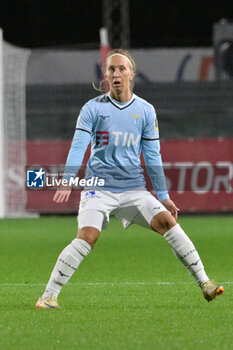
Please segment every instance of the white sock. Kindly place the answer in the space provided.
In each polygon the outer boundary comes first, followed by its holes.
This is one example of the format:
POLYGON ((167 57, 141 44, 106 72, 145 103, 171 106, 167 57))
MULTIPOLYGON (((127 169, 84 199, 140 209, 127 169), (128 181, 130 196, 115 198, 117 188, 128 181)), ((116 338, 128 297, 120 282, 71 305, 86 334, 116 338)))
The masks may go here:
POLYGON ((76 238, 63 250, 59 256, 51 275, 45 291, 42 297, 43 298, 54 296, 57 298, 60 292, 62 287, 67 283, 82 261, 88 254, 91 250, 90 245, 85 241, 81 239, 76 238))
POLYGON ((173 251, 179 260, 186 268, 189 272, 195 279, 198 284, 200 285, 205 282, 209 280, 209 279, 205 272, 204 267, 201 260, 199 255, 195 247, 192 242, 182 229, 179 224, 177 224, 164 234, 164 237, 172 247, 173 251))

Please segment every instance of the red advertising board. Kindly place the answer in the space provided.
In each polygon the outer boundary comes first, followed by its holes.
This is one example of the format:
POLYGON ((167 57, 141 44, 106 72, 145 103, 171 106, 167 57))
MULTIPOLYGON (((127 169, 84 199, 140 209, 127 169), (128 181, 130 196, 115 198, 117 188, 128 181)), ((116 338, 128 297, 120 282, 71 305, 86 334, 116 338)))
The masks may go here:
MULTIPOLYGON (((226 212, 233 211, 233 194, 232 190, 233 184, 233 139, 178 139, 176 140, 165 140, 161 141, 161 150, 168 189, 171 197, 182 212, 226 212)), ((39 169, 41 166, 47 172, 52 173, 59 170, 62 171, 70 145, 70 141, 27 141, 27 166, 39 169)), ((52 201, 54 190, 42 189, 27 189, 27 209, 42 213, 62 213, 77 212, 80 194, 80 191, 75 190, 67 203, 57 204, 52 201)), ((85 164, 89 156, 90 149, 88 149, 84 161, 85 164)), ((147 175, 148 187, 151 188, 147 175)))
POLYGON ((233 186, 232 168, 233 164, 233 139, 222 139, 205 139, 167 140, 161 142, 161 149, 166 175, 171 177, 175 182, 171 186, 170 195, 180 209, 185 212, 219 212, 233 211, 233 194, 232 190, 233 186))

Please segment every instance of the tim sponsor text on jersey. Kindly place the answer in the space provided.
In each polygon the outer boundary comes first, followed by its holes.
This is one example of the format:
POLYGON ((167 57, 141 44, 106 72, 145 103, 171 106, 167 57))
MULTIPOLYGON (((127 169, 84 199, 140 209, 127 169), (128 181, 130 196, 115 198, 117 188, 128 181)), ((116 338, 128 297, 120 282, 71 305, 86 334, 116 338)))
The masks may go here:
POLYGON ((141 134, 136 135, 133 133, 118 131, 114 131, 110 132, 106 131, 96 131, 96 142, 97 146, 108 145, 110 136, 113 137, 113 144, 116 146, 121 145, 125 147, 136 146, 137 146, 141 138, 141 134))

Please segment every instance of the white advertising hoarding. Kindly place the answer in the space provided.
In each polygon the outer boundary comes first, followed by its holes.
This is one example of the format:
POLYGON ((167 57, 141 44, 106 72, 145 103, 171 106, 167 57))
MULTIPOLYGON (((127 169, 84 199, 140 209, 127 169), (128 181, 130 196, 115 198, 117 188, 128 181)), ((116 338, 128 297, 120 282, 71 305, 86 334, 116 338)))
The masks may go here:
MULTIPOLYGON (((214 79, 213 48, 190 48, 168 49, 164 48, 162 49, 131 49, 130 52, 136 61, 137 71, 136 82, 165 82, 205 80, 210 81, 214 79)), ((100 52, 96 50, 77 51, 73 50, 35 50, 31 55, 28 63, 27 74, 27 84, 62 84, 89 83, 98 82, 101 76, 100 63, 100 52)))

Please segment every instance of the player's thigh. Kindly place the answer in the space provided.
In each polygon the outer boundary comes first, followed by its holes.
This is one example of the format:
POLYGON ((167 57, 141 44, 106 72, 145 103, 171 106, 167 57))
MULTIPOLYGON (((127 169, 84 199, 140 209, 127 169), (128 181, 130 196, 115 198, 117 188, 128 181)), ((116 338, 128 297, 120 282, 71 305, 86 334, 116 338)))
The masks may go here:
POLYGON ((78 217, 79 225, 77 237, 77 238, 82 239, 89 243, 92 248, 98 239, 101 231, 104 219, 104 215, 102 212, 95 210, 89 210, 87 209, 79 214, 79 219, 78 217))
POLYGON ((151 228, 151 222, 154 217, 160 213, 168 211, 150 192, 144 190, 136 191, 129 191, 125 195, 124 200, 125 204, 123 203, 120 214, 128 220, 128 226, 130 223, 134 223, 144 227, 151 228), (132 218, 132 212, 133 214, 132 208, 134 208, 134 214, 132 218), (131 218, 128 214, 128 210, 131 214, 131 218))
POLYGON ((80 205, 79 204, 78 225, 79 229, 86 227, 91 227, 95 228, 100 231, 104 228, 106 228, 109 222, 109 215, 113 209, 117 206, 117 201, 114 196, 110 192, 106 191, 87 191, 83 190, 81 194, 80 205))
MULTIPOLYGON (((141 215, 146 221, 150 226, 151 224, 151 220, 160 213, 167 212, 167 210, 163 204, 159 201, 148 191, 145 191, 140 194, 139 192, 139 197, 136 201, 135 203, 137 206, 141 215)), ((140 217, 140 215, 137 216, 140 217)))
POLYGON ((174 226, 176 225, 176 221, 169 211, 166 209, 164 205, 153 196, 150 192, 146 191, 146 195, 142 196, 142 201, 143 205, 140 210, 140 212, 135 219, 135 221, 138 221, 143 219, 141 218, 145 218, 146 221, 153 230, 163 235, 166 232, 174 226))
POLYGON ((85 228, 86 227, 91 227, 101 232, 103 223, 105 217, 103 212, 96 210, 91 209, 87 209, 79 213, 78 218, 78 229, 79 231, 85 228))

